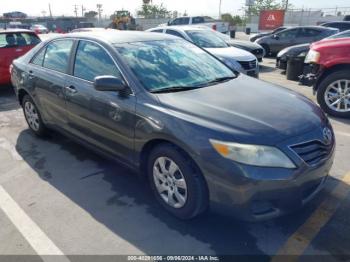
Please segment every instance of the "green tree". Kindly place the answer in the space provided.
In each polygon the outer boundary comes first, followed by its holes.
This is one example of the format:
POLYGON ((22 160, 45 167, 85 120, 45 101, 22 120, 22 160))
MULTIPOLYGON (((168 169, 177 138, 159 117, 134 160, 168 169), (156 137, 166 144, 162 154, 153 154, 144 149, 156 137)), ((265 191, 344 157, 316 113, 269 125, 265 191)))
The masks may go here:
POLYGON ((99 14, 95 11, 88 11, 90 12, 85 12, 84 15, 84 17, 89 18, 94 18, 99 14))
POLYGON ((238 15, 232 16, 231 14, 227 13, 223 14, 222 14, 221 18, 224 22, 228 22, 231 25, 244 25, 245 23, 244 19, 242 17, 238 15))
POLYGON ((255 1, 254 5, 250 6, 248 9, 248 13, 252 15, 259 15, 261 10, 274 10, 283 9, 286 7, 280 2, 275 1, 277 0, 255 0, 255 1))
POLYGON ((171 11, 168 11, 163 5, 163 4, 158 5, 154 4, 143 4, 140 10, 137 11, 137 15, 146 18, 170 18, 171 16, 171 11))

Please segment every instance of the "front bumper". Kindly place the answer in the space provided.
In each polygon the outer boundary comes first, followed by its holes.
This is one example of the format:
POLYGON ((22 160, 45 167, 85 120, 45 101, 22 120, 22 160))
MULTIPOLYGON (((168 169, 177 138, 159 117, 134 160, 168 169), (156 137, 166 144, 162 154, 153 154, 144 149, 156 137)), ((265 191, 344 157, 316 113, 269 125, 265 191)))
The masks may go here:
MULTIPOLYGON (((292 169, 261 167, 249 166, 225 159, 220 156, 210 160, 206 160, 205 168, 202 171, 207 181, 210 194, 210 205, 212 210, 226 215, 230 215, 243 220, 250 221, 258 221, 275 218, 297 210, 304 206, 309 202, 321 191, 324 186, 333 163, 334 158, 335 142, 330 153, 325 160, 315 166, 311 166, 299 159, 296 154, 294 159, 289 155, 299 168, 292 169)), ((298 143, 306 140, 301 140, 296 142, 298 143)))
POLYGON ((323 71, 322 67, 316 64, 308 64, 304 66, 304 72, 300 79, 299 83, 302 85, 311 86, 315 86, 323 71))

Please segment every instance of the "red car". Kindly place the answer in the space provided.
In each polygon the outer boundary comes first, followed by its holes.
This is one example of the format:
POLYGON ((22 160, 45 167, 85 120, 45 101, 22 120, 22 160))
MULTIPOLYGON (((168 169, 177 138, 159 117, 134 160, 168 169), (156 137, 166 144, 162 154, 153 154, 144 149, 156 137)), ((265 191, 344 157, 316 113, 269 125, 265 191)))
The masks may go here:
POLYGON ((338 117, 343 117, 350 118, 350 38, 341 38, 337 39, 333 39, 325 40, 312 44, 309 52, 304 63, 309 63, 312 67, 310 75, 308 74, 309 83, 313 85, 315 93, 317 91, 317 100, 323 110, 329 114, 338 117))
POLYGON ((27 30, 23 29, 12 29, 10 30, 0 30, 0 85, 9 84, 10 82, 10 75, 9 68, 13 60, 25 54, 36 45, 41 42, 40 38, 32 31, 27 30))

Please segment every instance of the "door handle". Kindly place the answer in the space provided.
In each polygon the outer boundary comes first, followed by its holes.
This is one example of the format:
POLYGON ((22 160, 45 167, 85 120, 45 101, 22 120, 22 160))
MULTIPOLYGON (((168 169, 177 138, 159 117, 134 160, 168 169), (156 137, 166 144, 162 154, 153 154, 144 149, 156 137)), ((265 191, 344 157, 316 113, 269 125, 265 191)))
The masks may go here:
POLYGON ((77 93, 78 92, 74 86, 66 86, 65 89, 68 93, 73 94, 77 93))

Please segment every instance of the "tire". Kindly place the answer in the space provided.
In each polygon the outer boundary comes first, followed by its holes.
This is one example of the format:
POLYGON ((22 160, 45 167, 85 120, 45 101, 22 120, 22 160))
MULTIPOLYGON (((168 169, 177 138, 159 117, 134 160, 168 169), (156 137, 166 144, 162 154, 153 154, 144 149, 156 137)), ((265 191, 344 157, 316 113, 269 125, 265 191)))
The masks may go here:
POLYGON ((265 52, 265 55, 266 57, 270 57, 271 55, 270 47, 266 44, 262 44, 260 45, 264 48, 265 52))
POLYGON ((209 201, 207 185, 200 171, 189 158, 190 157, 184 155, 180 149, 170 144, 161 144, 154 149, 150 154, 147 164, 147 173, 151 188, 157 200, 166 210, 179 219, 187 220, 195 217, 206 211, 209 201), (167 172, 175 165, 170 165, 170 163, 174 164, 178 167, 177 171, 173 173, 173 178, 171 178, 171 170, 168 174, 168 178, 160 174, 163 173, 160 164, 164 158, 164 167, 167 172), (171 193, 173 203, 169 200, 169 189, 171 191, 171 185, 173 185, 173 192, 177 191, 179 193, 171 193), (159 171, 156 176, 154 169, 159 171), (163 189, 162 194, 160 191, 159 186, 163 189), (165 192, 164 187, 169 188, 165 192), (168 197, 168 201, 164 199, 168 197), (179 198, 176 197, 180 194, 179 198), (183 179, 185 183, 181 180, 183 179), (161 175, 162 180, 160 178, 161 175))
POLYGON ((317 100, 321 108, 327 113, 335 117, 344 118, 350 118, 350 70, 342 70, 341 71, 337 71, 330 74, 323 79, 319 85, 317 89, 317 100), (341 100, 340 109, 335 106, 331 106, 333 101, 335 102, 342 98, 343 96, 345 100, 341 100), (326 96, 329 97, 328 95, 332 95, 333 94, 337 97, 331 100, 326 98, 326 96), (337 92, 339 85, 337 81, 340 81, 341 89, 343 93, 341 93, 337 92), (345 104, 346 100, 348 105, 348 110, 345 109, 345 104), (344 81, 349 81, 348 83, 344 81))
POLYGON ((22 106, 25 118, 28 125, 31 131, 35 133, 35 135, 39 136, 40 137, 45 136, 47 133, 47 129, 45 125, 42 120, 41 115, 37 107, 32 99, 29 95, 25 95, 23 98, 22 102, 22 106))

